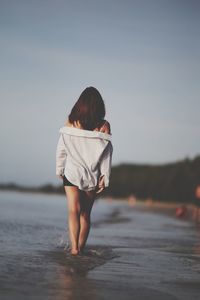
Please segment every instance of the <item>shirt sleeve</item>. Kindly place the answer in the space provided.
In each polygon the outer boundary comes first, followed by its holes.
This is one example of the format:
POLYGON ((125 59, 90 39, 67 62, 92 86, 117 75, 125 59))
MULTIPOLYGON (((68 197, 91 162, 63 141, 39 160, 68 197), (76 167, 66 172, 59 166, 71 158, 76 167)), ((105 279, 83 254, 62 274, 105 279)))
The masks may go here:
POLYGON ((62 134, 60 134, 60 135, 57 146, 56 151, 56 175, 62 175, 63 177, 64 173, 66 158, 67 154, 66 153, 65 146, 62 134))
POLYGON ((104 175, 104 179, 105 187, 108 187, 109 185, 109 180, 111 172, 112 158, 113 151, 113 147, 111 142, 110 140, 108 144, 105 148, 99 163, 100 163, 100 172, 101 176, 104 175))

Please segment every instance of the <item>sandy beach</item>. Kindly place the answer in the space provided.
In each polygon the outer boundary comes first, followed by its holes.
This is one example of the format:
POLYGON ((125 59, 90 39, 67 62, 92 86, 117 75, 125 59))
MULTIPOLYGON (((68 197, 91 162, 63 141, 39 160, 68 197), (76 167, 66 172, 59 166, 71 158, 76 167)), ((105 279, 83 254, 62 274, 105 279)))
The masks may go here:
POLYGON ((1 224, 0 239, 1 243, 0 278, 0 293, 1 299, 9 300, 14 299, 55 299, 59 300, 98 299, 133 299, 137 300, 154 299, 172 299, 189 300, 198 299, 200 291, 200 234, 199 227, 189 218, 175 218, 175 207, 146 203, 138 201, 134 204, 124 200, 99 199, 95 204, 92 213, 92 225, 84 255, 74 257, 69 254, 69 242, 66 229, 66 203, 64 198, 60 196, 52 196, 12 193, 5 193, 0 194, 0 216, 1 224))

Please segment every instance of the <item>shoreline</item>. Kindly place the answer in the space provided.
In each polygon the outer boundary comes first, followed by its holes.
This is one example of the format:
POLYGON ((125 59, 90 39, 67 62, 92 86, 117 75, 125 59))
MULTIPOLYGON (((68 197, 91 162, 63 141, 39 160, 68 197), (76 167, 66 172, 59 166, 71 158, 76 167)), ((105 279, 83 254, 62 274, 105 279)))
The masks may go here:
POLYGON ((177 219, 190 221, 200 225, 200 207, 192 203, 173 202, 161 201, 150 199, 138 199, 134 197, 130 196, 131 197, 123 198, 115 198, 109 197, 104 199, 109 202, 116 201, 114 202, 126 203, 127 206, 133 207, 137 210, 150 211, 152 211, 156 213, 161 213, 166 214, 177 219))
POLYGON ((199 283, 199 264, 200 260, 199 237, 199 231, 188 222, 183 222, 174 217, 175 204, 163 203, 162 205, 148 201, 121 199, 115 201, 103 198, 99 199, 98 205, 94 211, 91 230, 84 255, 73 257, 68 253, 69 239, 66 223, 66 202, 58 197, 51 197, 39 195, 2 194, 1 225, 2 223, 1 240, 2 254, 0 278, 1 282, 2 297, 8 300, 17 299, 26 299, 28 294, 29 299, 72 300, 84 299, 91 300, 122 300, 133 300, 133 294, 135 300, 159 299, 170 300, 179 299, 184 300, 197 299, 200 292, 199 283), (165 214, 169 212, 173 217, 165 214))

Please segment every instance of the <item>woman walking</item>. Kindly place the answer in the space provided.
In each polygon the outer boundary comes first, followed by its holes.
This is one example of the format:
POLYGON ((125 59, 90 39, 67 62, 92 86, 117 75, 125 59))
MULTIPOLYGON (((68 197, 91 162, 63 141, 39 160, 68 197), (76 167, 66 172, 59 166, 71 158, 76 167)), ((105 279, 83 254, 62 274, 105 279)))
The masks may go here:
POLYGON ((90 229, 90 215, 96 196, 109 186, 109 181, 111 170, 113 148, 111 140, 112 136, 109 122, 104 120, 105 114, 105 105, 100 93, 95 87, 87 87, 82 93, 72 109, 65 126, 61 127, 59 131, 60 135, 57 146, 56 153, 56 175, 63 180, 63 184, 65 191, 68 204, 68 222, 71 247, 71 254, 76 255, 82 253, 88 237, 90 229))

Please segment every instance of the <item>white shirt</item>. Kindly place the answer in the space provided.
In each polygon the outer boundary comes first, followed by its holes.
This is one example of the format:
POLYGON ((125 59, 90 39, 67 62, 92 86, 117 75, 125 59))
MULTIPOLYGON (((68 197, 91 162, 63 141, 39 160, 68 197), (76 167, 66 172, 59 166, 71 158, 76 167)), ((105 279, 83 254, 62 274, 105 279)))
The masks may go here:
POLYGON ((93 190, 97 186, 98 182, 100 176, 104 175, 104 179, 105 187, 109 187, 109 179, 111 172, 112 156, 113 152, 113 148, 111 140, 113 135, 107 133, 82 129, 75 127, 70 127, 64 126, 59 129, 60 135, 57 146, 56 153, 56 175, 65 175, 68 180, 73 184, 78 186, 80 190, 87 190, 85 191, 93 190))

